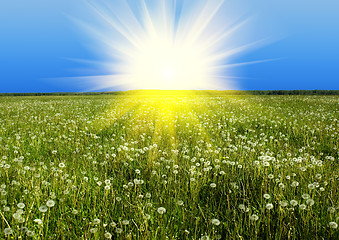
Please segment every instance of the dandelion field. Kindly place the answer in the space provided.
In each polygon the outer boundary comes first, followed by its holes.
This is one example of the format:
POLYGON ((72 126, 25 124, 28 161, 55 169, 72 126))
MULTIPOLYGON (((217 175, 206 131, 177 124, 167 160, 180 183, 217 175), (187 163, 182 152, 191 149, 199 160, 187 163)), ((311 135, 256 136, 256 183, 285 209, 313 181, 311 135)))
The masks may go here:
POLYGON ((119 96, 103 96, 0 97, 0 222, 2 239, 265 239, 339 239, 338 227, 339 221, 339 96, 119 96))

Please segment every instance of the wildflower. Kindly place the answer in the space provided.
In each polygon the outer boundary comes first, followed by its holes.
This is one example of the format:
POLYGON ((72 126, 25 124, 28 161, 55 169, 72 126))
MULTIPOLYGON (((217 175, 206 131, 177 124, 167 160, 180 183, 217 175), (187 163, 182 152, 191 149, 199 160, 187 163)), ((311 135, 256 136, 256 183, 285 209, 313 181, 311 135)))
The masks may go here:
POLYGON ((97 231, 97 229, 95 228, 91 228, 90 231, 92 233, 96 233, 97 231))
POLYGON ((145 205, 148 207, 152 207, 153 205, 153 204, 149 202, 145 205))
POLYGON ((55 202, 52 200, 48 200, 46 203, 46 204, 48 207, 52 207, 55 206, 55 202))
POLYGON ((267 204, 266 205, 266 209, 270 210, 271 209, 273 208, 273 204, 269 203, 267 204))
POLYGON ((112 238, 112 234, 108 232, 105 232, 104 237, 108 239, 111 239, 112 238))
POLYGON ((159 207, 157 210, 157 211, 159 214, 163 214, 166 213, 166 209, 163 207, 159 207))
POLYGON ((66 167, 65 166, 65 164, 63 163, 59 163, 59 167, 62 168, 66 167))
POLYGON ((33 236, 34 236, 34 232, 29 230, 26 232, 26 235, 30 237, 33 236))
POLYGON ((21 209, 18 209, 16 212, 19 214, 23 214, 25 212, 21 209))
POLYGON ((39 211, 44 213, 45 212, 48 210, 47 206, 43 205, 39 207, 39 211))
POLYGON ((32 221, 36 222, 39 226, 40 225, 43 223, 41 219, 36 219, 32 221))
POLYGON ((338 226, 338 224, 334 222, 330 222, 329 225, 330 228, 336 229, 338 226))
POLYGON ((216 184, 215 183, 211 183, 210 186, 210 187, 215 188, 216 186, 216 184))
POLYGON ((122 223, 124 225, 128 225, 129 224, 129 220, 123 220, 122 223))
POLYGON ((265 194, 262 196, 266 199, 270 199, 271 196, 269 194, 265 194))
POLYGON ((180 200, 176 203, 180 206, 181 206, 185 203, 184 202, 180 200))
POLYGON ((116 233, 120 234, 120 232, 121 234, 123 230, 120 228, 116 228, 116 233))
POLYGON ((23 209, 25 206, 25 204, 23 203, 18 203, 17 206, 18 208, 23 209))
POLYGON ((94 219, 93 222, 93 224, 99 224, 100 223, 100 219, 94 219))
POLYGON ((293 181, 291 185, 292 187, 296 187, 299 186, 299 182, 295 181, 293 181))
POLYGON ((13 218, 17 220, 19 220, 21 218, 21 214, 17 212, 13 214, 13 218))
POLYGON ((302 197, 304 199, 309 199, 310 197, 310 195, 308 194, 303 194, 302 197))
POLYGON ((293 207, 294 206, 298 205, 298 202, 295 200, 291 200, 290 203, 293 207))
POLYGON ((10 228, 5 228, 4 231, 5 235, 9 235, 13 233, 13 230, 10 228))
POLYGON ((304 204, 300 204, 299 207, 301 210, 305 210, 306 209, 306 205, 304 204))
POLYGON ((327 210, 328 212, 333 213, 335 212, 335 208, 333 207, 329 207, 327 210))
POLYGON ((220 225, 220 221, 217 219, 212 219, 211 222, 212 224, 217 226, 220 225))
POLYGON ((313 199, 307 199, 306 204, 308 204, 310 206, 314 205, 314 203, 315 203, 313 199))
POLYGON ((252 214, 250 217, 250 220, 253 221, 257 221, 259 218, 256 214, 252 214))
POLYGON ((245 211, 246 208, 244 204, 239 204, 239 206, 238 206, 241 210, 245 211))

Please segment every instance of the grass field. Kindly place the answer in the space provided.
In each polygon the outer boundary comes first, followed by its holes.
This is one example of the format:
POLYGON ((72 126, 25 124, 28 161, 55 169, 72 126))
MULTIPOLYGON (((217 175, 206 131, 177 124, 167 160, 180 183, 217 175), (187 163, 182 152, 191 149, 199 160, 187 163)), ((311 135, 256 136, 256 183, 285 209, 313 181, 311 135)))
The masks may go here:
POLYGON ((339 96, 122 96, 88 96, 0 97, 0 211, 1 238, 11 239, 219 239, 339 239, 338 227, 339 219, 339 96))

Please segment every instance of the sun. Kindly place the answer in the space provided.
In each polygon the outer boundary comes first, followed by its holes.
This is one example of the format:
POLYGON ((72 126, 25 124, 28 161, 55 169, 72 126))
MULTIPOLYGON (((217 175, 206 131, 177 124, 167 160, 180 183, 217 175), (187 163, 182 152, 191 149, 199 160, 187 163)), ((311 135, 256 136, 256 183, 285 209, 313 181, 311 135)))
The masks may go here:
POLYGON ((225 4, 223 0, 194 0, 186 1, 168 0, 146 1, 142 0, 130 1, 115 1, 114 4, 109 1, 102 0, 94 3, 88 1, 88 5, 98 19, 90 24, 82 21, 77 21, 95 41, 92 45, 95 52, 103 54, 105 60, 96 66, 102 67, 103 72, 111 74, 94 76, 78 77, 93 87, 87 90, 118 89, 124 90, 143 89, 180 90, 219 90, 236 89, 233 73, 231 68, 249 63, 236 63, 230 64, 234 55, 244 52, 256 46, 256 42, 249 42, 243 39, 235 37, 238 30, 243 29, 248 20, 239 21, 235 16, 226 13, 233 7, 225 4))
POLYGON ((133 82, 133 85, 143 89, 156 89, 173 90, 196 89, 204 89, 209 81, 208 70, 209 66, 203 53, 198 47, 186 44, 183 42, 174 42, 163 39, 154 38, 156 39, 148 39, 135 50, 135 54, 128 60, 128 64, 126 64, 125 75, 129 76, 129 82, 133 82))

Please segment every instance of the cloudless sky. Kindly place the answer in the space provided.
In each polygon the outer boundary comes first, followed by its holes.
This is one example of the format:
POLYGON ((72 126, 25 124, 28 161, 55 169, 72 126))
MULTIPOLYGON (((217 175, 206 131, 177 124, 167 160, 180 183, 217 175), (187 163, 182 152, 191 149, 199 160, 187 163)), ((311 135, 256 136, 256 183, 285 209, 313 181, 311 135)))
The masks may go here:
MULTIPOLYGON (((268 45, 242 55, 233 60, 236 62, 251 61, 265 59, 280 58, 280 60, 244 66, 237 69, 238 79, 238 84, 243 90, 296 89, 339 89, 339 0, 255 0, 237 0, 238 8, 244 8, 248 14, 258 16, 259 20, 255 29, 261 32, 267 31, 267 36, 272 34, 279 39, 268 45)), ((86 36, 80 32, 68 16, 75 16, 85 18, 88 23, 91 19, 84 8, 84 2, 80 0, 59 0, 55 1, 39 0, 0 0, 0 92, 41 92, 82 91, 81 87, 71 82, 60 82, 52 79, 56 78, 81 76, 89 72, 83 73, 84 65, 80 62, 69 60, 73 59, 101 60, 99 56, 90 51, 86 45, 86 36)), ((92 68, 91 74, 105 74, 98 69, 92 68)), ((113 2, 122 0, 110 0, 113 2)))

